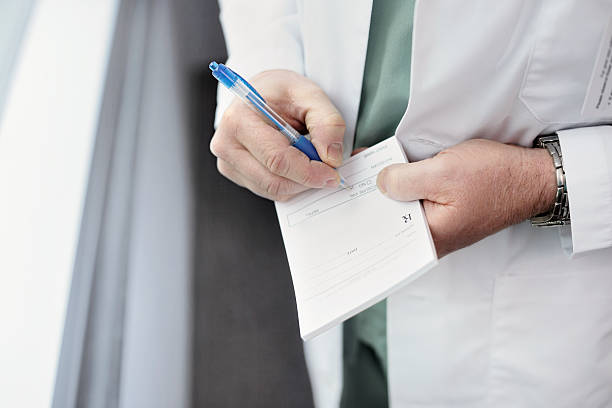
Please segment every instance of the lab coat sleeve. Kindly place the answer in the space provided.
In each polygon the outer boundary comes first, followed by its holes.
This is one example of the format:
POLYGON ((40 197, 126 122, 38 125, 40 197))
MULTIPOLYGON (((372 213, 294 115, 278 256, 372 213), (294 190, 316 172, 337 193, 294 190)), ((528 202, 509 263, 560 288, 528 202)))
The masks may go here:
MULTIPOLYGON (((303 57, 302 40, 297 9, 296 0, 268 0, 264 1, 244 0, 220 0, 220 19, 222 26, 229 57, 227 62, 228 66, 247 79, 260 72, 272 69, 287 69, 303 74, 303 57)), ((233 98, 232 94, 219 84, 217 96, 216 127, 225 110, 233 98)))
POLYGON ((565 130, 558 132, 563 159, 569 203, 571 220, 571 227, 567 232, 571 233, 571 246, 566 247, 572 254, 576 254, 596 249, 612 247, 612 126, 597 126, 565 130))

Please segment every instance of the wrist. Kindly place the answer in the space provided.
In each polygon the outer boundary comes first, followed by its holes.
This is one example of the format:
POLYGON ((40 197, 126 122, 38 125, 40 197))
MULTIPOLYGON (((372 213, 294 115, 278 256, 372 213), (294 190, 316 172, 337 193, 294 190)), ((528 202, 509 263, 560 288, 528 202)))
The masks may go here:
POLYGON ((527 202, 528 204, 526 208, 527 212, 525 218, 530 218, 539 214, 545 213, 551 210, 555 203, 555 198, 557 189, 556 172, 554 164, 550 155, 546 149, 538 148, 524 148, 522 166, 525 172, 524 176, 526 184, 530 185, 530 196, 527 202))

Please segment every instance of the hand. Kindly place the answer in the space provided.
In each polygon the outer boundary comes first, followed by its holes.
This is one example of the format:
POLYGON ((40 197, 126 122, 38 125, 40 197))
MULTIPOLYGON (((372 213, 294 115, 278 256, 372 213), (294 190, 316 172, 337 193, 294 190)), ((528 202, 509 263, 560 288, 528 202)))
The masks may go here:
POLYGON ((549 153, 544 149, 525 148, 482 139, 476 139, 467 141, 443 151, 432 158, 409 164, 395 164, 383 169, 378 176, 377 182, 379 190, 394 200, 407 201, 422 199, 425 212, 439 257, 476 242, 506 227, 551 209, 555 201, 556 185, 555 171, 549 153))
POLYGON ((262 95, 268 104, 298 131, 308 130, 311 140, 323 162, 312 161, 298 149, 291 147, 285 137, 275 128, 268 124, 241 100, 235 100, 226 110, 214 135, 210 146, 211 152, 218 158, 217 165, 220 173, 237 184, 247 188, 256 194, 273 200, 282 201, 310 188, 335 187, 339 185, 339 176, 333 168, 340 166, 342 161, 342 144, 345 128, 345 124, 340 114, 323 91, 315 83, 296 73, 284 70, 271 70, 257 75, 250 82, 262 95))

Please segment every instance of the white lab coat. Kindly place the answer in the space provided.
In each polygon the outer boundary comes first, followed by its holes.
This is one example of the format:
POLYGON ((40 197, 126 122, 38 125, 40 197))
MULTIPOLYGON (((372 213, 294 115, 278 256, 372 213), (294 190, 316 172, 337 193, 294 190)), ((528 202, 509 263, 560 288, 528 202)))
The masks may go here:
MULTIPOLYGON (((559 130, 567 181, 572 221, 571 229, 536 229, 525 223, 507 229, 442 259, 436 268, 388 299, 389 394, 392 407, 612 407, 612 128, 604 125, 612 121, 612 116, 582 115, 581 110, 604 32, 612 16, 612 0, 475 0, 469 1, 417 0, 413 36, 410 103, 396 133, 411 161, 422 159, 470 138, 486 138, 530 147, 535 136, 559 130)), ((228 64, 247 77, 265 69, 286 68, 305 74, 324 89, 346 119, 345 152, 351 152, 365 62, 372 0, 221 0, 221 16, 230 56, 228 64)), ((337 407, 341 385, 341 332, 338 328, 305 345, 317 407, 337 407)), ((228 94, 219 93, 219 113, 229 104, 228 94)))

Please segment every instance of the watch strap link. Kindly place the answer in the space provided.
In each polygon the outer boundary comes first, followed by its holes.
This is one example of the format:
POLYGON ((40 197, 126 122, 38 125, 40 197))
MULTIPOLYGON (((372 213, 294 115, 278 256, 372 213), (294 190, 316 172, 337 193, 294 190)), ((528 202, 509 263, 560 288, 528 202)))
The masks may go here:
POLYGON ((562 153, 559 142, 558 136, 556 135, 542 136, 538 137, 534 142, 534 147, 546 148, 552 159, 556 173, 557 188, 554 206, 549 212, 538 215, 530 219, 532 225, 540 227, 557 226, 566 225, 570 224, 570 220, 569 203, 566 184, 565 173, 563 167, 563 160, 562 153))

